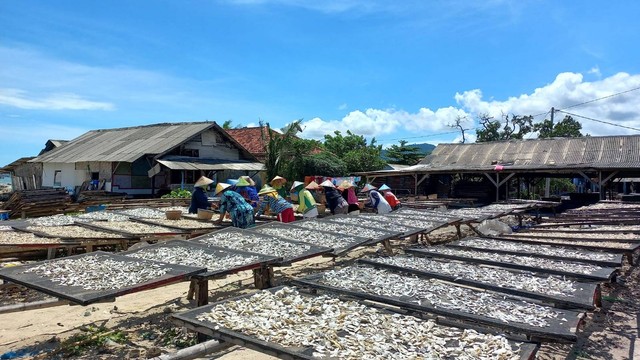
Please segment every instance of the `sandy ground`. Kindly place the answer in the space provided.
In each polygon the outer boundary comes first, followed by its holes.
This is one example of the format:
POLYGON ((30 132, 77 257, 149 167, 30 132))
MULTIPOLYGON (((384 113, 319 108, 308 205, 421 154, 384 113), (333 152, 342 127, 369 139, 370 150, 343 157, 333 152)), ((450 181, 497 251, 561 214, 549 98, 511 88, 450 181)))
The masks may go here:
MULTIPOLYGON (((188 286, 186 282, 121 297, 114 302, 96 304, 89 306, 62 306, 0 315, 0 354, 21 349, 45 349, 53 350, 45 355, 36 355, 35 358, 119 359, 126 358, 145 358, 163 353, 168 353, 195 343, 195 336, 172 324, 169 319, 172 313, 194 308, 195 304, 186 300, 188 286), (115 335, 114 340, 105 337, 115 335), (104 341, 97 343, 96 337, 104 341)), ((575 344, 544 344, 538 354, 538 359, 640 359, 640 344, 638 331, 640 311, 640 266, 630 268, 627 264, 621 282, 603 287, 604 303, 602 308, 588 314, 586 325, 579 331, 579 341, 575 344)), ((335 261, 328 258, 311 259, 289 267, 276 269, 275 278, 277 284, 284 284, 290 279, 351 263, 357 258, 383 252, 379 245, 353 251, 348 256, 335 261)), ((243 272, 209 284, 211 302, 256 291, 251 272, 243 272)), ((0 305, 22 301, 42 300, 41 294, 13 285, 0 285, 0 305)), ((266 360, 275 358, 247 349, 235 346, 218 353, 209 355, 207 359, 239 360, 244 359, 266 360)), ((439 231, 431 239, 439 240, 453 236, 451 231, 439 231)), ((394 251, 399 253, 407 241, 394 243, 394 251)))

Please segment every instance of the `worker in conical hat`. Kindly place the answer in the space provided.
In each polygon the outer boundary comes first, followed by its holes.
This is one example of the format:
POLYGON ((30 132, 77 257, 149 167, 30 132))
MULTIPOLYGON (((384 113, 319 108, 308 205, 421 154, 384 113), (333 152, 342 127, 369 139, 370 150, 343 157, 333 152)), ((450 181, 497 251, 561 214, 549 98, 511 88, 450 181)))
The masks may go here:
POLYGON ((295 181, 292 186, 291 191, 298 191, 298 195, 299 203, 298 207, 296 211, 303 214, 303 218, 314 218, 318 216, 317 204, 312 194, 304 187, 304 183, 299 181, 295 181))
POLYGON ((188 212, 194 214, 198 212, 198 209, 203 209, 207 210, 211 208, 211 205, 208 200, 208 196, 206 192, 207 187, 215 181, 205 176, 201 176, 194 185, 194 190, 191 197, 191 202, 189 207, 188 212))
POLYGON ((342 198, 341 194, 336 188, 334 184, 330 180, 326 180, 320 184, 324 188, 327 204, 332 214, 346 214, 348 210, 348 204, 344 198, 342 198))
POLYGON ((342 197, 347 201, 348 205, 348 214, 355 215, 359 215, 360 211, 359 201, 355 192, 355 185, 348 180, 345 180, 340 184, 340 188, 342 188, 342 197))
POLYGON ((382 192, 385 199, 389 204, 393 210, 394 210, 398 209, 401 205, 400 201, 391 190, 391 188, 385 184, 383 184, 378 190, 382 192))
POLYGON ((253 207, 247 203, 241 195, 231 189, 231 185, 224 183, 218 183, 215 191, 216 195, 220 196, 220 204, 219 208, 220 212, 220 217, 216 222, 217 224, 221 224, 227 212, 228 212, 231 218, 232 224, 234 227, 243 228, 251 227, 255 225, 254 213, 253 207))
POLYGON ((276 190, 276 189, 268 185, 264 185, 262 189, 258 193, 261 197, 256 214, 257 216, 261 215, 266 211, 267 207, 274 213, 276 213, 278 221, 285 223, 296 221, 295 220, 293 209, 293 205, 280 196, 276 190))
POLYGON ((369 184, 366 184, 362 191, 367 193, 368 197, 368 201, 365 204, 365 206, 375 208, 378 214, 384 214, 388 213, 392 211, 392 209, 390 205, 384 197, 376 190, 377 188, 369 184))
POLYGON ((236 184, 235 183, 236 190, 254 209, 256 208, 259 200, 259 197, 257 191, 254 186, 255 184, 251 178, 247 176, 241 176, 236 184))
POLYGON ((286 198, 287 194, 287 191, 285 186, 286 184, 286 179, 280 176, 275 176, 270 182, 271 186, 275 189, 281 197, 286 198))

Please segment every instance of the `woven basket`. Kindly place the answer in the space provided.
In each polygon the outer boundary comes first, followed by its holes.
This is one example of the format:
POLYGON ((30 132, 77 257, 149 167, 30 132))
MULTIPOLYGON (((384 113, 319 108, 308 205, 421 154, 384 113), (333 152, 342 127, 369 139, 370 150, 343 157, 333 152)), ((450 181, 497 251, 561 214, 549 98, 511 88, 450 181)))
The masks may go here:
POLYGON ((198 219, 209 220, 211 220, 213 216, 214 212, 210 210, 200 209, 198 209, 198 211, 197 215, 198 219))
POLYGON ((167 210, 169 211, 165 211, 166 218, 169 220, 177 220, 181 219, 182 213, 182 211, 180 210, 167 210))

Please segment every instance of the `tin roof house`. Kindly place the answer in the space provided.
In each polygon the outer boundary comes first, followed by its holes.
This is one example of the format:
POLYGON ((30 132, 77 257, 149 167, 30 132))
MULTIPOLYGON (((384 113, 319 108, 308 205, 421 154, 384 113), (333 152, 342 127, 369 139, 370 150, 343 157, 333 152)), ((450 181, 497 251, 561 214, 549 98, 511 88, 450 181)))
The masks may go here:
POLYGON ((183 123, 167 123, 112 129, 93 130, 29 161, 42 164, 42 186, 74 189, 88 182, 106 190, 124 192, 130 195, 155 195, 159 189, 191 188, 197 179, 203 175, 220 180, 245 174, 250 175, 262 170, 264 166, 249 152, 214 122, 187 122, 183 123))

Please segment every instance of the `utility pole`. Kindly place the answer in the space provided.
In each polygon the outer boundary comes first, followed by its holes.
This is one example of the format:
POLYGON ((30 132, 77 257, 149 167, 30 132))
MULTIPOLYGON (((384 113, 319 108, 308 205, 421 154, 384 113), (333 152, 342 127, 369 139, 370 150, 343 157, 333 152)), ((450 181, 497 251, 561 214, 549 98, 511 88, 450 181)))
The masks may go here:
MULTIPOLYGON (((548 176, 545 180, 545 197, 547 197, 547 199, 550 195, 550 179, 548 176)), ((554 121, 554 116, 555 110, 553 106, 550 111, 551 131, 553 131, 554 121)))
POLYGON ((555 111, 554 107, 552 107, 550 113, 550 118, 551 124, 553 127, 554 123, 554 115, 555 111))

